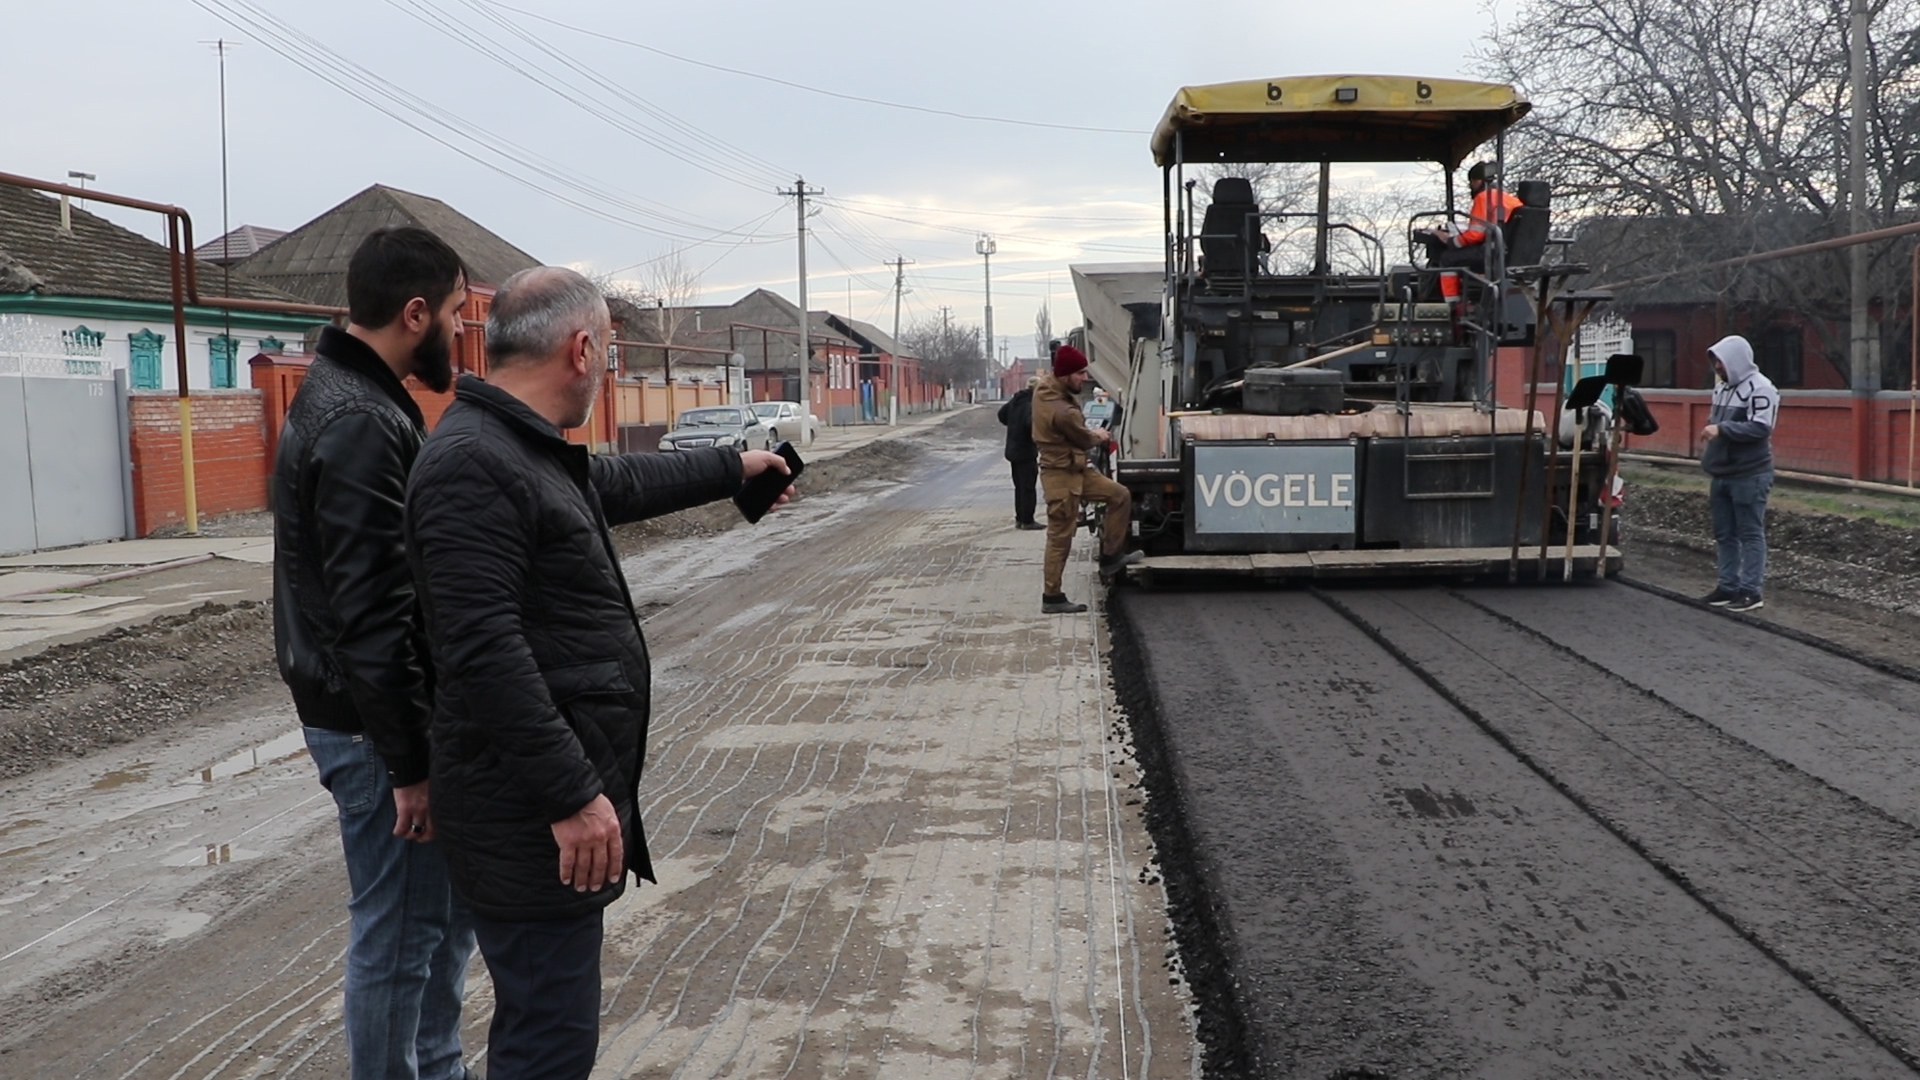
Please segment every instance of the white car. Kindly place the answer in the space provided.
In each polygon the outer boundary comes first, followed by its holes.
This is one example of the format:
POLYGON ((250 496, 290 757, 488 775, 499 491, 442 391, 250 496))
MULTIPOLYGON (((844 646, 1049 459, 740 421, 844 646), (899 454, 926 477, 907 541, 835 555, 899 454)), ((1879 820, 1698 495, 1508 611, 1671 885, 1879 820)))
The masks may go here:
POLYGON ((818 419, 810 414, 806 415, 803 428, 799 403, 790 401, 764 401, 751 404, 749 408, 770 432, 772 442, 791 441, 802 444, 811 443, 816 433, 818 419))

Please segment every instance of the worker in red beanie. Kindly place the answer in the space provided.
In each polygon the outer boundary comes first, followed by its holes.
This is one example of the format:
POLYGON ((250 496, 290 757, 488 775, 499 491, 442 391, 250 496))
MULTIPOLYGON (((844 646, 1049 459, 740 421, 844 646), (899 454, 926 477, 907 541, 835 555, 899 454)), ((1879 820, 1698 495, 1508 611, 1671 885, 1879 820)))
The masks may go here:
POLYGON ((1124 567, 1141 561, 1141 552, 1124 552, 1130 522, 1131 500, 1128 490, 1090 467, 1087 453, 1109 437, 1088 427, 1076 397, 1090 380, 1087 357, 1072 345, 1061 345, 1053 355, 1051 378, 1042 378, 1033 396, 1033 438, 1039 452, 1041 488, 1047 504, 1047 537, 1043 576, 1042 611, 1049 614, 1085 612, 1087 605, 1070 601, 1064 593, 1062 579, 1082 500, 1105 504, 1099 565, 1102 581, 1111 581, 1124 567))

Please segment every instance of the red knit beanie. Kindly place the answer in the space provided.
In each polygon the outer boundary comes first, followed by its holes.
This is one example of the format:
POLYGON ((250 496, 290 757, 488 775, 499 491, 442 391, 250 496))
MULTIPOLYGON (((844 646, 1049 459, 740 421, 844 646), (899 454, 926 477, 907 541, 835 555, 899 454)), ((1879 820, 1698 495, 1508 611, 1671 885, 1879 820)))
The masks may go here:
POLYGON ((1088 362, 1084 354, 1072 345, 1063 345, 1053 354, 1052 369, 1054 376, 1062 378, 1087 368, 1088 362))

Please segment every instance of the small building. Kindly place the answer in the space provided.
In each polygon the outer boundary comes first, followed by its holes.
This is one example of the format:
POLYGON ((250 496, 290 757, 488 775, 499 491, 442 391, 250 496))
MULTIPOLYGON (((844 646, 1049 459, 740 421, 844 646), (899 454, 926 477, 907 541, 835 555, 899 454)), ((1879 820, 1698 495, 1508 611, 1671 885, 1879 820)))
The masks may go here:
POLYGON ((250 277, 315 304, 346 307, 346 273, 352 254, 368 234, 381 227, 411 225, 433 232, 457 251, 473 276, 472 283, 491 290, 516 272, 539 265, 539 260, 440 200, 376 183, 268 244, 236 266, 250 277))
POLYGON ((921 412, 940 396, 941 388, 924 385, 920 359, 907 346, 870 324, 851 318, 828 314, 827 321, 830 326, 854 340, 860 347, 856 377, 859 390, 858 419, 865 421, 885 420, 889 415, 891 402, 897 395, 900 413, 921 412))
POLYGON ((285 230, 242 224, 220 237, 205 243, 195 249, 196 258, 220 267, 229 267, 253 255, 270 243, 287 234, 285 230))
MULTIPOLYGON (((1723 260, 1830 239, 1836 234, 1831 221, 1811 214, 1742 216, 1716 214, 1681 217, 1602 217, 1583 222, 1568 259, 1592 268, 1584 281, 1593 283, 1654 278, 1616 291, 1612 310, 1632 324, 1633 351, 1647 360, 1646 386, 1678 389, 1711 387, 1714 379, 1706 351, 1719 337, 1738 333, 1751 341, 1759 368, 1781 389, 1846 390, 1850 384, 1847 251, 1832 251, 1733 268, 1701 269, 1723 260)), ((1905 356, 1910 319, 1903 287, 1871 306, 1869 329, 1871 345, 1885 360, 1905 356)), ((1878 245, 1868 250, 1876 265, 1904 271, 1910 246, 1878 245)), ((1907 365, 1892 361, 1883 373, 1882 388, 1905 387, 1907 365)))
MULTIPOLYGON (((169 252, 164 246, 74 204, 63 229, 60 200, 25 188, 0 184, 0 372, 111 377, 125 369, 132 390, 178 391, 169 252)), ((197 391, 246 387, 245 358, 260 352, 276 352, 299 344, 317 318, 191 306, 187 307, 188 387, 197 391)), ((236 299, 297 302, 297 298, 245 275, 200 262, 196 269, 202 296, 228 288, 236 299)))
POLYGON ((1044 371, 1050 371, 1050 364, 1046 360, 1034 358, 1016 358, 999 374, 1000 397, 1009 398, 1023 389, 1027 388, 1030 380, 1044 371))
MULTIPOLYGON (((484 327, 495 289, 512 274, 540 264, 539 260, 440 200, 376 183, 274 240, 235 265, 235 271, 312 304, 343 308, 347 305, 346 278, 351 256, 368 234, 381 227, 407 225, 428 229, 447 242, 461 257, 471 276, 468 301, 461 313, 467 328, 455 357, 455 371, 485 375, 484 327)), ((409 388, 432 424, 451 402, 452 394, 435 394, 410 380, 409 388)), ((299 377, 285 379, 284 395, 290 399, 299 377)))

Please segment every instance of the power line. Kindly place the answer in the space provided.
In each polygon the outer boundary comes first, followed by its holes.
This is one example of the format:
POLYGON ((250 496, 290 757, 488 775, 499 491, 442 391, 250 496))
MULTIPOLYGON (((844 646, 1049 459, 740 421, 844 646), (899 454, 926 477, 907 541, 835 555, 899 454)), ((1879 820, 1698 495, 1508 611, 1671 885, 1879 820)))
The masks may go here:
MULTIPOLYGON (((728 234, 707 223, 675 216, 684 213, 640 196, 621 197, 531 152, 410 93, 246 0, 194 0, 195 5, 234 27, 252 32, 257 42, 303 70, 433 142, 524 187, 609 222, 682 242, 706 243, 728 234), (661 224, 649 224, 559 192, 484 157, 481 150, 580 194, 661 224), (446 130, 451 139, 422 126, 423 121, 446 130), (650 209, 639 203, 652 203, 673 213, 650 209), (342 76, 342 69, 359 77, 357 82, 342 76), (419 117, 420 123, 403 115, 401 109, 419 117), (452 139, 460 139, 478 149, 461 146, 452 139)), ((754 238, 752 242, 774 242, 775 238, 754 238)))
MULTIPOLYGON (((1055 237, 1043 237, 999 232, 1001 237, 1039 244, 1067 244, 1090 250, 1101 250, 1133 254, 1158 254, 1160 245, 1146 246, 1117 245, 1055 237)), ((977 230, 934 222, 917 221, 851 206, 842 200, 822 200, 849 213, 898 222, 922 228, 934 229, 973 237, 978 235, 977 230)))
POLYGON ((742 246, 756 246, 784 241, 784 237, 762 237, 751 232, 763 225, 784 207, 776 207, 767 213, 751 219, 705 240, 695 241, 660 255, 634 262, 606 272, 607 276, 612 276, 672 258, 686 250, 719 242, 721 236, 743 234, 742 239, 728 246, 722 254, 722 258, 742 246))
MULTIPOLYGON (((694 275, 696 279, 702 277, 722 261, 747 243, 748 238, 744 238, 730 245, 694 275)), ((754 222, 752 228, 758 228, 784 208, 778 206, 754 222)), ((659 261, 671 255, 646 261, 649 263, 659 261)))
POLYGON ((645 51, 690 65, 844 100, 890 108, 966 120, 1048 129, 1144 137, 1149 133, 1134 129, 1123 129, 1054 123, 959 112, 838 92, 756 72, 729 67, 673 53, 657 47, 603 32, 569 24, 540 13, 489 0, 469 0, 477 4, 483 3, 586 36, 645 51))
MULTIPOLYGON (((682 134, 657 128, 603 106, 585 89, 483 32, 430 0, 386 0, 388 5, 543 88, 582 111, 642 143, 716 177, 758 191, 764 184, 741 179, 739 172, 760 172, 764 181, 785 175, 785 170, 680 121, 676 116, 590 70, 578 72, 606 92, 682 134)), ((482 18, 494 23, 564 66, 568 61, 547 42, 502 19, 493 11, 470 4, 482 18)))
POLYGON ((867 206, 966 217, 998 217, 1030 220, 1112 224, 1137 223, 1151 219, 1146 213, 1120 217, 1101 217, 968 209, 956 209, 855 198, 837 198, 836 203, 851 206, 867 206))
MULTIPOLYGON (((737 160, 785 176, 781 166, 715 135, 699 125, 683 121, 676 115, 603 76, 595 69, 588 67, 580 71, 585 77, 650 115, 699 142, 704 142, 737 160)), ((571 58, 546 41, 474 0, 466 0, 469 7, 521 39, 535 45, 565 68, 576 66, 571 58)))

